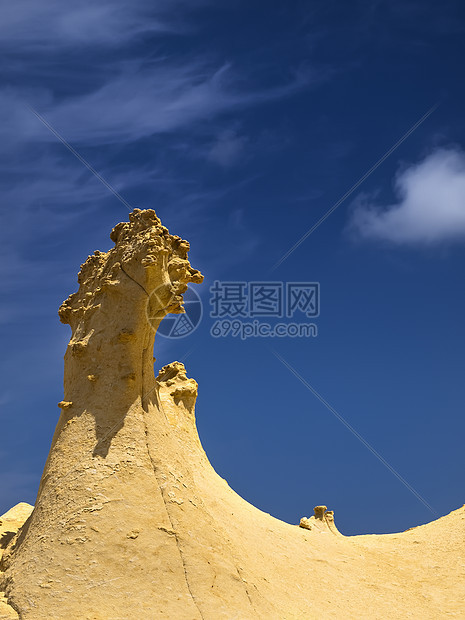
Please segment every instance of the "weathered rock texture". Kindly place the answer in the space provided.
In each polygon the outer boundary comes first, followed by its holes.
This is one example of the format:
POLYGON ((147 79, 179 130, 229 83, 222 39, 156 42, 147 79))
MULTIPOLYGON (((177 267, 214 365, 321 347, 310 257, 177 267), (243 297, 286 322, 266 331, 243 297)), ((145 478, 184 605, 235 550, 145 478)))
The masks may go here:
POLYGON ((81 287, 60 307, 60 320, 71 325, 72 335, 65 357, 64 395, 60 416, 32 515, 3 553, 0 577, 0 617, 40 620, 227 619, 270 618, 274 619, 341 618, 433 618, 465 615, 465 571, 464 556, 465 512, 463 508, 433 523, 397 535, 344 537, 335 529, 333 513, 318 505, 313 518, 303 518, 299 527, 278 520, 246 503, 213 471, 198 439, 194 413, 197 385, 178 361, 163 367, 156 379, 153 372, 154 329, 167 312, 182 312, 182 295, 188 282, 201 282, 202 276, 188 264, 188 243, 169 234, 152 211, 133 211, 129 223, 117 224, 111 236, 116 246, 107 253, 97 252, 83 264, 78 280, 81 287))

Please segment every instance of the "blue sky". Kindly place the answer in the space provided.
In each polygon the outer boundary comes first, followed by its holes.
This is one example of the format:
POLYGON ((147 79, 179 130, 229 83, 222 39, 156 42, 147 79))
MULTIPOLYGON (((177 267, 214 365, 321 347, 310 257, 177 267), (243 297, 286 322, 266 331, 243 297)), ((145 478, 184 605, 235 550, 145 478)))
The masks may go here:
POLYGON ((63 355, 70 332, 57 318, 58 305, 76 288, 78 265, 95 249, 108 250, 110 229, 128 216, 128 209, 34 116, 33 108, 134 207, 155 209, 171 232, 191 241, 191 264, 206 275, 198 289, 205 311, 199 328, 183 340, 156 339, 158 366, 183 357, 189 374, 200 383, 197 418, 201 439, 215 469, 250 503, 293 524, 321 503, 335 510, 338 525, 345 534, 397 531, 436 517, 272 352, 273 348, 440 516, 463 504, 464 369, 465 137, 463 62, 465 50, 465 12, 462 2, 394 1, 256 2, 157 0, 83 2, 73 8, 56 0, 20 0, 3 8, 0 26, 1 73, 0 178, 2 217, 0 330, 2 335, 0 478, 0 514, 21 500, 33 503, 62 400, 63 355), (317 338, 211 338, 208 289, 215 280, 321 282, 321 307, 317 338), (293 245, 434 105, 433 111, 286 260, 273 269, 293 245))

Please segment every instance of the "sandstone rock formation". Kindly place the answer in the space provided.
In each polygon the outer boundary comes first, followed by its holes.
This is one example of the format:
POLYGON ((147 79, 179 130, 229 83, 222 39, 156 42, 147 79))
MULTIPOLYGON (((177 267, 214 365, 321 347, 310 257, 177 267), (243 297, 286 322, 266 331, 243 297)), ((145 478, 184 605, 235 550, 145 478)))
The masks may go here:
POLYGON ((28 518, 32 512, 33 508, 30 504, 24 503, 19 503, 6 513, 0 517, 0 549, 5 549, 9 542, 28 518))
POLYGON ((300 526, 283 523, 242 500, 212 468, 202 448, 195 425, 196 381, 187 378, 184 366, 177 361, 162 368, 156 379, 153 370, 154 329, 168 312, 182 312, 182 295, 189 282, 201 282, 203 276, 187 262, 188 243, 168 233, 153 211, 134 210, 127 223, 118 224, 110 234, 116 246, 107 253, 97 252, 83 264, 78 279, 80 289, 62 304, 59 318, 71 326, 72 333, 65 357, 64 395, 59 419, 33 511, 16 536, 13 528, 0 564, 0 618, 31 620, 227 619, 268 618, 272 619, 343 618, 429 618, 465 616, 465 565, 464 556, 465 512, 462 508, 433 523, 394 535, 344 537, 336 530, 333 513, 318 505, 312 518, 302 518, 300 526))

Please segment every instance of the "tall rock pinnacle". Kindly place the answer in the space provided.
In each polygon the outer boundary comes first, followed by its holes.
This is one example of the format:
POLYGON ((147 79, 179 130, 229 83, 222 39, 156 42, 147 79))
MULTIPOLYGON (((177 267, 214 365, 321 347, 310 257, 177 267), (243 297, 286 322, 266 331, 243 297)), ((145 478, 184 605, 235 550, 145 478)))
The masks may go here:
MULTIPOLYGON (((317 505, 314 517, 301 519, 300 526, 286 524, 257 509, 238 496, 212 468, 201 445, 194 422, 197 384, 178 361, 167 365, 154 377, 153 356, 155 329, 166 314, 183 312, 182 297, 189 282, 200 283, 203 276, 187 262, 188 243, 168 232, 152 210, 133 210, 127 223, 119 223, 110 234, 116 246, 107 253, 96 252, 85 261, 78 276, 79 288, 59 309, 60 321, 71 325, 72 335, 65 354, 64 391, 60 414, 33 511, 20 530, 9 514, 0 548, 0 618, 42 620, 188 620, 249 619, 360 618, 416 617, 425 619, 465 613, 463 585, 464 509, 399 535, 344 537, 336 529, 333 512, 317 505), (457 574, 462 577, 459 593, 457 574)), ((13 513, 29 516, 29 509, 13 513)), ((319 475, 316 467, 308 473, 319 475)))

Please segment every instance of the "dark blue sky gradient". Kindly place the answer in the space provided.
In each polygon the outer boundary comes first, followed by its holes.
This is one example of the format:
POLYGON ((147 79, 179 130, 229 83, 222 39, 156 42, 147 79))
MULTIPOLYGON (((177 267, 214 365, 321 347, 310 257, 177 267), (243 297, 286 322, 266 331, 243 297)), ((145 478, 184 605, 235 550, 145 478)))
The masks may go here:
POLYGON ((402 172, 444 150, 463 156, 465 137, 463 61, 465 57, 465 8, 457 1, 256 2, 156 1, 82 3, 77 10, 51 0, 37 4, 21 0, 5 9, 0 32, 1 70, 0 105, 3 121, 0 130, 3 243, 0 248, 2 360, 0 470, 0 514, 19 501, 33 502, 59 413, 56 403, 62 399, 63 356, 70 331, 58 321, 57 306, 75 289, 78 266, 96 249, 110 249, 109 230, 129 212, 40 122, 26 106, 33 106, 133 207, 154 208, 170 231, 191 241, 190 263, 204 273, 206 281, 197 288, 204 305, 204 319, 195 333, 179 341, 156 338, 156 368, 186 355, 187 373, 199 382, 197 421, 201 440, 214 467, 243 498, 279 518, 295 524, 321 503, 336 511, 337 524, 345 534, 398 531, 435 518, 270 352, 273 347, 442 515, 464 503, 464 285, 465 235, 422 243, 399 243, 353 234, 354 209, 364 197, 377 206, 400 202, 393 183, 402 172), (321 311, 315 339, 215 339, 210 336, 209 288, 215 280, 320 281, 321 311), (272 265, 436 102, 439 108, 275 271, 272 265))

